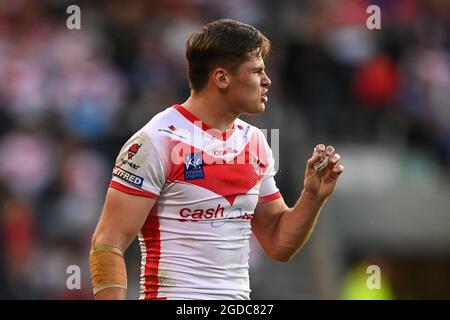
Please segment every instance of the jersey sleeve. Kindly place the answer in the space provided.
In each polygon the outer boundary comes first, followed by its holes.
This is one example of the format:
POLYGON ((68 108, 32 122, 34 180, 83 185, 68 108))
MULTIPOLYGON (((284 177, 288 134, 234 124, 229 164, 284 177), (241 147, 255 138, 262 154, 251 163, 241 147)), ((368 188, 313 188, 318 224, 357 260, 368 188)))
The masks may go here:
POLYGON ((281 197, 279 190, 276 185, 274 177, 276 173, 275 164, 275 160, 271 149, 262 133, 262 139, 261 145, 263 146, 263 151, 267 160, 267 168, 264 172, 260 187, 259 194, 258 204, 263 203, 269 202, 277 199, 281 197))
POLYGON ((158 151, 150 138, 143 131, 136 134, 125 143, 116 159, 115 166, 112 173, 111 187, 129 194, 139 195, 154 199, 157 199, 162 189, 165 182, 165 171, 164 164, 158 151))

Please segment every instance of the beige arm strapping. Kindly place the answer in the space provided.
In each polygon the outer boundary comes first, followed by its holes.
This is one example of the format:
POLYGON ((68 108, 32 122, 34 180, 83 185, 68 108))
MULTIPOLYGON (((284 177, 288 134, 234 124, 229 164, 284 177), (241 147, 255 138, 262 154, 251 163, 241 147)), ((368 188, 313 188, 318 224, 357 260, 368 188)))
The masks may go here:
POLYGON ((100 291, 107 288, 122 288, 127 290, 127 278, 125 262, 121 250, 118 248, 110 245, 102 244, 97 244, 90 250, 90 267, 91 277, 94 295, 100 291))

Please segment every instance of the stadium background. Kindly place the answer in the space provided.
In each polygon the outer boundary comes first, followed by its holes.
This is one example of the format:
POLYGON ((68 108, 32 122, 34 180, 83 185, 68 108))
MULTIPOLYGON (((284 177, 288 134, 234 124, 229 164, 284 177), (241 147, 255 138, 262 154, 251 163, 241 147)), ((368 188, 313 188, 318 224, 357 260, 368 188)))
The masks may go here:
MULTIPOLYGON (((251 271, 252 299, 366 299, 450 298, 450 100, 449 1, 401 0, 391 1, 327 0, 293 1, 222 0, 118 1, 0 0, 0 299, 92 299, 88 268, 88 254, 91 237, 100 213, 115 157, 125 140, 158 112, 172 104, 183 102, 188 95, 184 41, 189 32, 214 19, 228 17, 255 25, 272 40, 274 50, 266 66, 273 83, 266 112, 262 115, 245 119, 262 128, 280 128, 280 158, 277 182, 289 205, 293 205, 302 188, 304 164, 316 143, 334 144, 343 157, 346 168, 338 189, 323 211, 309 243, 289 264, 275 263, 264 256, 256 242, 252 242, 251 271), (366 290, 367 268, 370 264, 381 267, 382 290, 366 290), (68 30, 66 9, 71 3, 81 6, 81 30, 68 30), (368 30, 366 9, 371 3, 381 7, 381 30, 368 30), (81 290, 67 290, 68 265, 81 266, 81 290)), ((130 285, 128 299, 137 299, 139 251, 135 242, 126 253, 130 285)))

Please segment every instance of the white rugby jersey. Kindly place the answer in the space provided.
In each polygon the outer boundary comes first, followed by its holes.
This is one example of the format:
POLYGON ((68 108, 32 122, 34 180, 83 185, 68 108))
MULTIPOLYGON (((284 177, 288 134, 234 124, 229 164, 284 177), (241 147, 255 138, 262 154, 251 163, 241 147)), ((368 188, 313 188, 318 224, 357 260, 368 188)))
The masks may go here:
POLYGON ((190 112, 180 105, 175 105, 158 114, 126 142, 117 158, 110 187, 124 192, 157 200, 139 234, 139 240, 142 253, 140 299, 249 299, 249 241, 251 233, 251 222, 256 204, 275 200, 281 196, 274 180, 274 158, 263 133, 258 129, 239 119, 235 121, 233 128, 225 133, 210 129, 190 112))

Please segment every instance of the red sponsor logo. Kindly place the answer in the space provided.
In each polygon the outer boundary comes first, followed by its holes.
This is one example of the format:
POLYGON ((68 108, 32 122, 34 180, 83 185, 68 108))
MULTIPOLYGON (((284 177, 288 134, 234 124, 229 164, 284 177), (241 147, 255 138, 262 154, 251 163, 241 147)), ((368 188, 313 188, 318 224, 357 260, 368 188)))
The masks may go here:
POLYGON ((191 221, 192 222, 206 221, 211 220, 212 226, 217 227, 222 225, 226 223, 226 221, 237 219, 250 220, 253 218, 253 214, 246 212, 244 212, 242 208, 238 208, 225 212, 225 208, 218 203, 217 207, 204 209, 198 208, 199 209, 182 208, 179 212, 180 219, 177 219, 181 222, 191 221))
POLYGON ((223 156, 227 154, 235 154, 239 152, 233 148, 229 147, 228 147, 224 149, 218 149, 214 150, 214 156, 223 156))
POLYGON ((133 144, 128 150, 128 159, 131 159, 136 155, 140 148, 142 144, 133 144))
POLYGON ((193 209, 187 208, 182 208, 179 213, 179 214, 182 219, 177 219, 181 222, 184 222, 188 220, 193 220, 191 221, 197 222, 198 220, 211 219, 219 219, 224 217, 224 210, 226 209, 219 204, 216 208, 200 209, 202 208, 191 210, 193 209))

